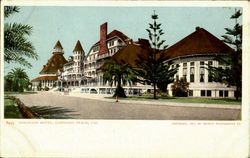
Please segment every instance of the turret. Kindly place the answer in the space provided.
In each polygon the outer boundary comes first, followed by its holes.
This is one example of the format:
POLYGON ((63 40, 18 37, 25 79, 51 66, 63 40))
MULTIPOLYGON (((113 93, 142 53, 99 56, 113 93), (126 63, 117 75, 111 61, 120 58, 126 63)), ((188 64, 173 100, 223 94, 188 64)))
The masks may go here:
POLYGON ((61 44, 59 40, 58 40, 56 44, 53 49, 53 54, 64 54, 62 45, 61 44))

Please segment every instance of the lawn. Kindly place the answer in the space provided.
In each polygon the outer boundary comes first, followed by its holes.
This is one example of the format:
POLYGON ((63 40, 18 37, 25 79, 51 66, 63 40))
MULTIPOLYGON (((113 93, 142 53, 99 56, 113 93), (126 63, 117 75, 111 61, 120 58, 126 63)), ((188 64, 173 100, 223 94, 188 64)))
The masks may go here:
POLYGON ((4 100, 4 117, 7 118, 23 118, 23 117, 19 110, 17 106, 14 105, 14 101, 11 99, 7 97, 5 97, 4 100))
MULTIPOLYGON (((189 97, 185 98, 179 97, 181 98, 175 97, 169 97, 165 98, 157 97, 159 98, 155 100, 151 97, 131 97, 121 98, 121 97, 118 99, 125 100, 129 100, 146 101, 152 101, 169 102, 174 102, 191 103, 197 103, 214 104, 227 104, 240 105, 241 103, 241 101, 236 101, 235 99, 225 98, 195 98, 189 97)), ((110 99, 115 99, 115 97, 104 97, 110 99)))
POLYGON ((5 95, 16 94, 36 94, 38 92, 4 92, 5 95))

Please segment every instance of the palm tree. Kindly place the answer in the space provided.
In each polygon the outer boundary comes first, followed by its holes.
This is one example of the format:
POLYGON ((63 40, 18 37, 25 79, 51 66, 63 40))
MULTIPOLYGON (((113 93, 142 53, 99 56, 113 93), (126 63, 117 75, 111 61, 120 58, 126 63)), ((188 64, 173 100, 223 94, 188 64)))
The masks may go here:
MULTIPOLYGON (((32 27, 28 25, 19 24, 15 23, 11 24, 12 23, 5 23, 4 26, 4 60, 8 63, 13 62, 18 63, 24 66, 31 67, 32 67, 31 63, 27 61, 26 57, 38 60, 38 56, 33 45, 33 44, 25 37, 30 35, 32 31, 32 27)), ((19 12, 19 7, 7 6, 4 9, 4 14, 5 18, 9 17, 11 14, 19 12)))
POLYGON ((104 83, 107 83, 107 80, 110 84, 111 87, 113 84, 113 83, 118 86, 117 87, 114 96, 125 97, 126 97, 124 90, 122 87, 122 83, 123 85, 127 82, 131 85, 133 81, 134 81, 136 77, 131 68, 127 65, 123 66, 118 64, 119 63, 115 60, 111 60, 106 63, 104 68, 103 71, 104 72, 103 77, 104 83))
POLYGON ((16 91, 23 92, 25 87, 26 89, 30 83, 29 81, 29 77, 28 76, 24 70, 25 69, 19 68, 15 68, 11 70, 12 71, 8 73, 5 77, 5 82, 6 84, 10 84, 12 85, 7 85, 5 86, 10 88, 11 89, 6 89, 6 91, 10 90, 11 91, 16 91))

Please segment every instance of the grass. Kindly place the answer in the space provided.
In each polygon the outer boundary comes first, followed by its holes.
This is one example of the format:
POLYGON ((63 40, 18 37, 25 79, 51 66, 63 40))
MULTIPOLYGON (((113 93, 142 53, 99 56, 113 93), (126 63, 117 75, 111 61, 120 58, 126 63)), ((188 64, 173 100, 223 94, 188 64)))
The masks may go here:
POLYGON ((3 93, 7 95, 12 94, 36 94, 38 92, 5 92, 3 93))
POLYGON ((17 106, 14 105, 14 101, 11 99, 7 97, 5 97, 4 100, 4 117, 7 118, 23 118, 23 117, 17 106))
MULTIPOLYGON (((152 101, 169 102, 173 102, 190 103, 197 103, 214 104, 225 104, 240 105, 241 103, 241 101, 236 101, 235 99, 225 98, 194 98, 189 97, 185 98, 180 97, 164 97, 166 98, 157 97, 159 98, 155 100, 151 97, 131 97, 121 98, 121 97, 118 99, 124 100, 128 100, 145 101, 152 101)), ((111 99, 115 99, 115 97, 106 97, 104 98, 111 99)))

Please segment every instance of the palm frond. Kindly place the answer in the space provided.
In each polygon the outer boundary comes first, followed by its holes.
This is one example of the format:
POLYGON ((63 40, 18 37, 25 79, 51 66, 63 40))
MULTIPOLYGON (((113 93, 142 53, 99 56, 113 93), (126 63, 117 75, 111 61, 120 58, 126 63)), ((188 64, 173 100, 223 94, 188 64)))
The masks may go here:
POLYGON ((10 16, 10 15, 14 13, 18 13, 20 9, 19 7, 15 6, 5 6, 4 9, 4 17, 6 18, 10 16))

